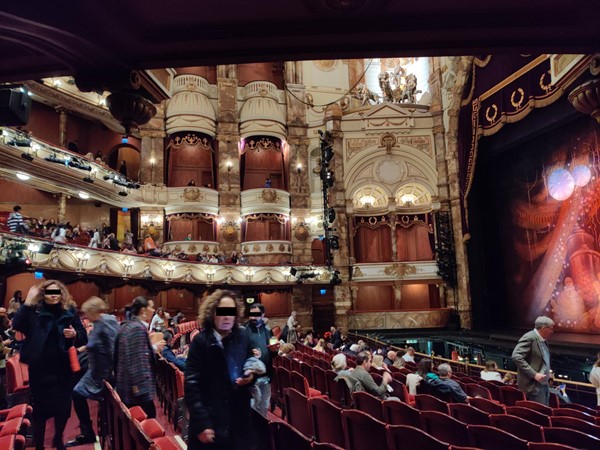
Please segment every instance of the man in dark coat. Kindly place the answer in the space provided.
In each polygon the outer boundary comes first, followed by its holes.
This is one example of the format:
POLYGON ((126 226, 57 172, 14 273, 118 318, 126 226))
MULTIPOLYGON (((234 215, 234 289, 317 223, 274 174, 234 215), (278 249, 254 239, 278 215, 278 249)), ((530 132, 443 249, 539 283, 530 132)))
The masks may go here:
POLYGON ((213 450, 249 450, 252 444, 250 437, 250 394, 249 387, 253 380, 253 374, 244 368, 245 363, 252 355, 252 346, 247 332, 238 325, 242 309, 241 303, 231 291, 217 290, 203 302, 199 318, 203 330, 195 337, 190 346, 185 373, 185 399, 190 415, 188 450, 208 449, 213 450))
POLYGON ((331 342, 333 349, 337 349, 341 347, 343 343, 341 337, 341 333, 335 326, 331 326, 330 330, 331 334, 331 342))
POLYGON ((266 374, 258 378, 252 388, 252 403, 254 408, 262 415, 266 417, 270 402, 271 396, 271 380, 273 368, 272 363, 272 358, 277 354, 277 350, 273 347, 269 348, 271 333, 271 329, 264 323, 265 307, 260 303, 256 303, 251 306, 249 313, 250 319, 246 326, 246 330, 248 331, 253 350, 254 356, 258 357, 264 364, 266 368, 266 374))

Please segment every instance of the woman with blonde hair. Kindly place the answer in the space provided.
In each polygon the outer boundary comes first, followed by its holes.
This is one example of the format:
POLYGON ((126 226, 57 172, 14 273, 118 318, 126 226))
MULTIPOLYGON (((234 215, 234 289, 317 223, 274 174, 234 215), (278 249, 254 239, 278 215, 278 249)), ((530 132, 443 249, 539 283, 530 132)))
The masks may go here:
POLYGON ((250 411, 251 386, 254 376, 253 369, 246 364, 253 354, 251 343, 245 329, 239 326, 243 310, 242 302, 235 293, 227 290, 216 290, 203 301, 198 318, 202 329, 191 343, 185 373, 185 399, 190 415, 190 424, 188 449, 193 450, 201 449, 224 450, 247 450, 251 448, 250 411))
POLYGON ((92 296, 82 304, 81 309, 87 319, 93 324, 93 328, 88 337, 88 342, 84 350, 88 355, 88 369, 73 390, 73 403, 75 411, 80 423, 80 433, 74 440, 67 442, 67 447, 89 444, 97 441, 92 425, 87 399, 99 401, 103 399, 103 380, 111 378, 114 354, 115 341, 119 330, 119 325, 115 317, 105 313, 108 307, 105 301, 97 297, 92 296))
POLYGON ((597 359, 593 366, 593 367, 590 373, 589 378, 590 383, 596 387, 597 399, 597 405, 600 405, 600 351, 597 355, 597 359))
POLYGON ((319 339, 317 344, 314 348, 314 350, 320 352, 325 353, 326 351, 326 343, 324 339, 322 338, 320 339, 319 339))
POLYGON ((33 435, 36 449, 43 449, 46 420, 54 416, 54 436, 52 446, 59 450, 64 449, 63 434, 71 409, 71 396, 73 375, 69 360, 68 349, 73 346, 78 347, 87 343, 87 335, 76 311, 70 294, 65 285, 57 280, 47 280, 36 286, 31 287, 24 303, 15 314, 12 324, 14 330, 22 332, 25 336, 20 355, 20 360, 29 366, 30 389, 33 402, 33 435))
POLYGON ((383 356, 379 354, 375 354, 377 355, 373 355, 371 365, 374 368, 380 371, 385 371, 388 369, 386 368, 383 362, 383 356))

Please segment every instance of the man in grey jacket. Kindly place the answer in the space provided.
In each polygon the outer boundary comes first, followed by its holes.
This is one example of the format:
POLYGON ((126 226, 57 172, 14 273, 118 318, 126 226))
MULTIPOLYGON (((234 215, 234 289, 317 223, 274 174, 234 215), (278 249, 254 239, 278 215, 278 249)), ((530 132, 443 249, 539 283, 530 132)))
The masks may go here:
POLYGON ((550 359, 550 353, 547 341, 553 332, 554 324, 553 320, 545 316, 540 316, 535 320, 534 329, 524 334, 520 339, 513 351, 512 358, 518 369, 517 383, 520 390, 524 392, 528 400, 535 401, 548 406, 549 403, 550 359))
POLYGON ((371 365, 371 355, 367 352, 360 352, 356 357, 356 368, 351 372, 350 377, 356 381, 354 391, 363 390, 375 396, 383 399, 388 398, 387 386, 393 378, 388 371, 382 371, 383 380, 380 386, 378 386, 369 372, 371 365))

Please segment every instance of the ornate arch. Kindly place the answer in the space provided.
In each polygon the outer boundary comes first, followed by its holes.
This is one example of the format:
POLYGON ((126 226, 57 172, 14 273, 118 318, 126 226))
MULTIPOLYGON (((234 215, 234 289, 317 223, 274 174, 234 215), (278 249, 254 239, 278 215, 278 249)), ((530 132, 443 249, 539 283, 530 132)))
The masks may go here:
POLYGON ((373 184, 368 184, 357 189, 352 196, 353 207, 355 212, 369 212, 387 210, 389 209, 389 199, 391 194, 385 187, 373 184))
POLYGON ((423 210, 427 209, 427 210, 431 209, 432 201, 432 193, 427 187, 420 183, 412 181, 410 181, 400 187, 395 194, 395 198, 398 209, 423 210))

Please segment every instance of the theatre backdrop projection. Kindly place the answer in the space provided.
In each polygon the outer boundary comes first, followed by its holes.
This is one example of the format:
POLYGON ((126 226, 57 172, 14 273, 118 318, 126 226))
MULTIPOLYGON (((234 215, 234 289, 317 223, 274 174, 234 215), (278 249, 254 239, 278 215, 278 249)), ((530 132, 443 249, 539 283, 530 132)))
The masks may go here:
POLYGON ((543 314, 553 318, 559 330, 581 333, 600 333, 600 174, 599 127, 595 121, 581 120, 538 138, 512 153, 511 161, 498 170, 499 181, 495 188, 496 203, 500 208, 500 232, 503 245, 509 316, 514 325, 526 327, 531 325, 536 316, 543 314))

